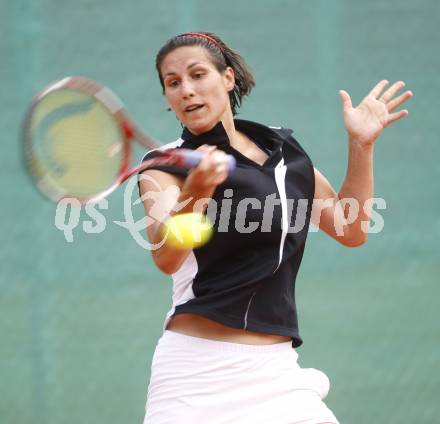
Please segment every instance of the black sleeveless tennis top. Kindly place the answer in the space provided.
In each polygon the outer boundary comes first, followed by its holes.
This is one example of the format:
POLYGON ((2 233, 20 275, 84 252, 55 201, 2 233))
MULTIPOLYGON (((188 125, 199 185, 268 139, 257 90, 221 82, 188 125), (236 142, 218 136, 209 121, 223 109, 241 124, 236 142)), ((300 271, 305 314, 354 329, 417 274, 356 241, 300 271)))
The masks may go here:
MULTIPOLYGON (((292 337, 293 348, 303 344, 299 333, 295 297, 295 281, 302 258, 309 226, 315 183, 312 161, 292 135, 292 130, 276 127, 270 127, 251 121, 235 119, 235 129, 245 134, 269 155, 264 165, 260 165, 244 156, 230 145, 226 132, 221 122, 209 131, 195 137, 186 127, 179 139, 160 148, 176 147, 194 149, 203 144, 214 145, 236 158, 236 168, 228 177, 225 182, 217 187, 208 208, 207 213, 214 225, 215 232, 211 240, 201 248, 193 250, 178 271, 173 274, 173 304, 164 321, 164 330, 171 316, 182 313, 194 313, 234 328, 292 337)), ((157 166, 156 169, 185 177, 188 172, 172 166, 157 166)), ((147 153, 142 160, 154 157, 154 150, 147 153)))

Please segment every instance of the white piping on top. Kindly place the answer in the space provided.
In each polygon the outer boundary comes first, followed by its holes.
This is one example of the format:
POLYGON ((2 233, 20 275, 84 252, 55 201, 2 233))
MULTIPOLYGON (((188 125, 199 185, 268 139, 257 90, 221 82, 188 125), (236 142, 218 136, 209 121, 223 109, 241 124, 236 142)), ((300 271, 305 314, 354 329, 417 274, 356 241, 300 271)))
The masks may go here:
POLYGON ((173 295, 172 297, 173 301, 172 308, 167 312, 163 327, 164 332, 177 306, 185 303, 191 299, 196 298, 193 289, 193 281, 198 271, 198 264, 195 256, 193 252, 190 252, 188 256, 179 269, 179 270, 172 274, 173 284, 173 295))
POLYGON ((279 261, 277 266, 274 271, 274 274, 280 266, 282 259, 284 245, 288 230, 287 202, 286 193, 285 182, 285 178, 287 169, 284 163, 284 159, 282 158, 275 168, 275 179, 278 191, 280 197, 282 213, 282 231, 279 250, 279 261))
POLYGON ((184 140, 181 138, 178 139, 174 141, 158 147, 154 149, 149 150, 142 158, 141 163, 143 162, 145 158, 150 152, 158 150, 162 150, 171 148, 175 148, 179 147, 183 144, 184 140))
POLYGON ((246 311, 244 318, 244 328, 242 329, 246 329, 247 327, 247 318, 250 307, 252 300, 254 297, 256 293, 257 292, 253 292, 253 293, 248 303, 246 311))

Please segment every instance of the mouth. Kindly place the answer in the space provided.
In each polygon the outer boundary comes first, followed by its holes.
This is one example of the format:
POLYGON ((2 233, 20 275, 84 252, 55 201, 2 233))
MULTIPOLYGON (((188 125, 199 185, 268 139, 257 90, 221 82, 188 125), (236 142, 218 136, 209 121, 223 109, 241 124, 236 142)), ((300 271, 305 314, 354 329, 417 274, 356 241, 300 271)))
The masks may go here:
POLYGON ((184 111, 187 113, 193 112, 199 110, 205 106, 202 104, 192 104, 194 105, 190 105, 185 108, 184 111))

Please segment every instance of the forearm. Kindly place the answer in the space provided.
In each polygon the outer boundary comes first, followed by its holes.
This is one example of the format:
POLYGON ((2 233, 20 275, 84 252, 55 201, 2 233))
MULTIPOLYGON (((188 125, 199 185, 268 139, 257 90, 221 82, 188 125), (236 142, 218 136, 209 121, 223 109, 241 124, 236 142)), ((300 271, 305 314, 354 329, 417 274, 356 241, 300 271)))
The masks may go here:
MULTIPOLYGON (((175 204, 180 206, 172 210, 167 217, 173 216, 177 214, 190 213, 203 213, 207 206, 207 202, 213 196, 214 188, 199 190, 192 189, 184 185, 175 204)), ((177 271, 185 261, 192 249, 178 249, 166 243, 166 240, 160 247, 153 252, 153 257, 156 264, 164 273, 171 274, 177 271)), ((156 225, 151 238, 153 243, 160 243, 164 241, 164 228, 166 217, 164 220, 156 225)))
POLYGON ((343 201, 344 209, 344 213, 347 223, 344 236, 348 239, 350 244, 355 245, 362 244, 367 239, 366 228, 371 216, 371 200, 374 194, 373 159, 373 155, 374 145, 362 146, 353 139, 348 139, 348 160, 347 171, 345 179, 338 194, 339 199, 348 199, 343 201))
MULTIPOLYGON (((399 106, 412 97, 412 91, 407 91, 400 95, 396 95, 405 85, 403 81, 396 82, 387 89, 388 81, 382 79, 368 94, 357 107, 353 107, 350 95, 344 90, 339 90, 343 108, 344 126, 349 137, 349 153, 347 174, 338 194, 333 191, 333 198, 336 202, 333 208, 335 215, 333 219, 334 229, 327 225, 323 226, 327 231, 345 245, 354 247, 364 243, 367 238, 368 228, 370 221, 374 191, 373 168, 373 145, 385 128, 394 122, 408 115, 408 110, 395 111, 399 106), (344 234, 338 231, 342 226, 344 234), (341 205, 346 207, 341 211, 341 205)), ((320 194, 317 198, 324 198, 320 194)))
MULTIPOLYGON (((197 150, 204 154, 200 163, 191 170, 184 181, 178 181, 178 191, 171 189, 176 186, 176 181, 169 177, 156 176, 162 180, 162 192, 168 191, 168 194, 157 203, 160 207, 154 209, 154 215, 155 223, 147 229, 149 240, 153 244, 152 255, 156 265, 165 273, 172 274, 178 271, 190 253, 193 249, 180 249, 172 246, 164 239, 167 235, 164 229, 167 219, 177 214, 190 213, 203 213, 206 209, 216 188, 227 179, 229 168, 229 158, 223 151, 217 150, 215 145, 202 145, 197 150)), ((144 203, 147 216, 151 214, 155 205, 146 198, 144 203)), ((147 180, 142 187, 142 193, 147 193, 151 188, 147 180)))

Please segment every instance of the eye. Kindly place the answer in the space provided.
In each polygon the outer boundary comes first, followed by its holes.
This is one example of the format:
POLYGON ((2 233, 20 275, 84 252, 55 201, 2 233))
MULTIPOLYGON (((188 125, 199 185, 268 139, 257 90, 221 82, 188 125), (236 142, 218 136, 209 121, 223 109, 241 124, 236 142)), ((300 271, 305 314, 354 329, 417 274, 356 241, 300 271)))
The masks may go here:
POLYGON ((178 86, 179 83, 178 80, 174 80, 176 79, 167 81, 166 85, 169 87, 173 87, 173 88, 178 86))
POLYGON ((201 79, 204 75, 204 73, 202 72, 197 72, 193 74, 193 78, 196 79, 201 79))

